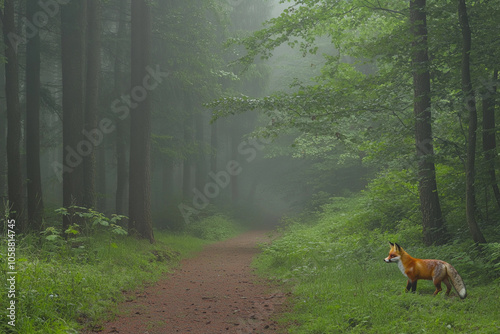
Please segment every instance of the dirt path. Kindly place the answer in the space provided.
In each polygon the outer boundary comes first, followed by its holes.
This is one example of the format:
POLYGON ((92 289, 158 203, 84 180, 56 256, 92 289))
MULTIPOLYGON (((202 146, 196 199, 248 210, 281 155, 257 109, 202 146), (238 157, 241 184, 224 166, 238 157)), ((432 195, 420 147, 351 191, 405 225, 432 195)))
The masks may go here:
POLYGON ((272 319, 280 309, 285 297, 277 288, 267 285, 254 275, 250 266, 253 257, 258 251, 257 244, 268 240, 266 232, 247 232, 235 238, 208 246, 194 258, 183 260, 179 269, 158 283, 134 294, 136 298, 119 306, 119 316, 112 322, 105 324, 101 333, 123 333, 144 334, 197 333, 201 334, 224 333, 252 334, 259 333, 278 333, 277 325, 272 319))

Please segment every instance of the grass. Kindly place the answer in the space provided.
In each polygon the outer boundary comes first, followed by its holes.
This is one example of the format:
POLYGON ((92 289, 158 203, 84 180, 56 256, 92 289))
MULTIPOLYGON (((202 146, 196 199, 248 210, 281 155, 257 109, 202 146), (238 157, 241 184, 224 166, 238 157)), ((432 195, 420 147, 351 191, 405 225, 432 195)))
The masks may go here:
MULTIPOLYGON (((218 214, 217 218, 208 217, 191 228, 198 236, 155 231, 156 244, 109 232, 117 225, 105 224, 110 221, 101 217, 102 226, 94 227, 104 233, 93 233, 84 237, 79 235, 67 241, 60 237, 56 229, 50 228, 42 235, 26 235, 16 242, 16 322, 14 327, 8 325, 6 319, 9 300, 3 296, 0 300, 0 333, 41 333, 45 334, 58 333, 78 333, 79 329, 97 324, 112 316, 111 311, 117 303, 123 300, 123 291, 134 290, 146 283, 158 280, 161 275, 173 269, 181 258, 189 257, 201 250, 203 246, 209 242, 229 237, 237 233, 238 229, 231 225, 235 223, 218 214)), ((0 282, 7 287, 7 248, 6 238, 1 238, 0 246, 0 282)), ((92 218, 101 214, 93 212, 92 218)))
POLYGON ((420 245, 405 245, 399 234, 367 229, 362 227, 362 220, 354 214, 348 214, 354 208, 351 202, 316 215, 312 222, 291 224, 282 231, 282 237, 269 246, 264 247, 263 252, 254 264, 261 274, 286 283, 293 292, 291 311, 280 320, 289 327, 288 333, 324 334, 329 333, 498 333, 500 329, 500 288, 498 274, 498 258, 495 265, 485 256, 476 251, 465 241, 441 247, 424 247, 420 245), (416 294, 405 293, 406 279, 396 265, 383 262, 389 250, 388 240, 400 243, 412 256, 422 258, 439 258, 453 264, 465 281, 469 296, 462 301, 454 291, 449 298, 443 294, 433 297, 434 287, 431 281, 419 281, 416 294))

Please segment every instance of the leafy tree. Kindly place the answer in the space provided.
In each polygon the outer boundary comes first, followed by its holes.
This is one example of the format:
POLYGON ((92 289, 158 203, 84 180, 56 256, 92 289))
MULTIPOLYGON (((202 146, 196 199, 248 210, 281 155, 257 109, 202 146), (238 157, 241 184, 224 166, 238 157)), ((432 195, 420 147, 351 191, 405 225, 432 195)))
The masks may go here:
POLYGON ((434 155, 432 131, 431 106, 431 81, 430 77, 427 38, 428 38, 427 25, 426 0, 415 0, 410 2, 410 24, 413 37, 412 50, 413 81, 414 91, 415 132, 418 164, 419 190, 422 216, 424 242, 428 245, 445 243, 447 239, 438 195, 434 162, 434 155))

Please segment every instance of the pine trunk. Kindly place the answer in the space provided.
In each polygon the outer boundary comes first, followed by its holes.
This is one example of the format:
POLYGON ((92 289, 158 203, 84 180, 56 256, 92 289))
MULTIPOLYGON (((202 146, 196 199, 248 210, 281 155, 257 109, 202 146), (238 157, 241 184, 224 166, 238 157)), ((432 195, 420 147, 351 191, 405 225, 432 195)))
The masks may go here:
MULTIPOLYGON (((127 147, 129 123, 129 118, 117 119, 116 136, 116 152, 117 174, 117 181, 115 197, 115 209, 117 214, 122 215, 128 215, 127 207, 128 197, 128 170, 127 147)), ((125 21, 126 1, 120 1, 119 7, 117 36, 115 48, 114 71, 114 94, 117 98, 126 92, 126 81, 123 64, 124 62, 123 56, 125 53, 125 46, 126 30, 125 21)))
POLYGON ((85 140, 91 142, 92 146, 90 153, 83 158, 83 180, 84 184, 83 205, 89 208, 95 208, 96 204, 96 192, 95 188, 96 176, 96 150, 102 143, 104 135, 100 131, 97 126, 97 121, 99 101, 99 79, 101 64, 101 5, 100 0, 87 0, 87 46, 86 72, 86 88, 85 92, 86 96, 85 109, 85 140))
POLYGON ((23 182, 20 145, 22 141, 21 122, 21 110, 19 102, 19 81, 17 47, 17 42, 14 37, 16 33, 14 0, 4 0, 3 28, 6 60, 5 65, 5 84, 7 119, 7 159, 8 181, 8 193, 10 212, 10 217, 16 220, 16 227, 18 231, 23 232, 27 231, 27 225, 25 219, 25 213, 23 191, 23 182))
MULTIPOLYGON (((26 52, 26 142, 27 188, 28 222, 30 229, 36 230, 40 230, 42 226, 43 205, 42 188, 40 165, 40 68, 40 36, 37 30, 32 37, 27 41, 26 52)), ((35 0, 27 0, 26 7, 26 18, 31 22, 34 16, 39 10, 38 2, 35 0)))
POLYGON ((129 233, 148 240, 154 242, 151 212, 150 158, 151 132, 151 126, 150 122, 151 114, 150 106, 151 102, 150 93, 144 89, 144 79, 149 75, 146 69, 150 66, 151 42, 151 14, 147 0, 132 0, 131 47, 131 98, 137 103, 137 107, 131 110, 130 157, 129 200, 129 233))
MULTIPOLYGON (((68 208, 72 205, 82 205, 83 201, 83 157, 88 154, 94 148, 83 141, 84 101, 84 87, 85 78, 84 74, 85 56, 85 32, 86 0, 74 0, 61 7, 61 44, 63 96, 62 100, 63 116, 63 165, 68 168, 63 174, 63 207, 68 208)), ((72 223, 71 215, 64 215, 63 220, 63 231, 72 223)))

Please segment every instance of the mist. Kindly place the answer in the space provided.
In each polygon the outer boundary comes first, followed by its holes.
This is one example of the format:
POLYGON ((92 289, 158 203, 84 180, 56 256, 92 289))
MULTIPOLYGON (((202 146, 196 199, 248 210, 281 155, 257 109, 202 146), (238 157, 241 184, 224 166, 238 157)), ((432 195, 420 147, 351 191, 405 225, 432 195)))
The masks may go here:
MULTIPOLYGON (((217 210, 226 210, 250 224, 263 227, 275 225, 282 216, 298 212, 318 188, 311 176, 314 159, 291 157, 293 143, 299 133, 260 134, 274 119, 254 109, 239 115, 217 118, 209 105, 212 101, 231 96, 259 98, 281 91, 293 91, 292 83, 310 83, 319 72, 324 59, 320 54, 304 56, 300 50, 284 45, 277 48, 269 59, 255 58, 254 64, 246 65, 238 61, 247 51, 233 41, 249 36, 271 18, 279 16, 286 5, 270 1, 221 1, 215 8, 210 5, 196 6, 192 2, 162 1, 157 3, 150 19, 151 32, 138 39, 150 39, 150 60, 139 75, 138 85, 132 86, 131 78, 133 65, 129 54, 141 46, 131 46, 131 9, 118 0, 100 5, 97 12, 87 7, 87 21, 79 23, 88 30, 81 37, 82 42, 65 45, 58 28, 62 23, 57 14, 61 9, 58 4, 38 8, 37 14, 49 17, 45 22, 24 22, 26 26, 19 35, 19 51, 16 55, 19 63, 29 61, 32 53, 40 56, 39 93, 31 93, 28 74, 23 67, 19 68, 19 111, 26 108, 39 110, 39 128, 29 128, 31 114, 20 113, 21 144, 38 141, 40 184, 35 195, 46 210, 54 210, 62 206, 77 205, 94 208, 106 214, 129 215, 129 180, 142 171, 130 171, 134 164, 148 165, 146 161, 133 161, 145 156, 131 157, 129 147, 131 143, 130 122, 140 122, 144 117, 132 118, 146 104, 150 109, 149 142, 149 174, 151 185, 149 191, 151 220, 154 228, 181 230, 191 221, 217 210), (67 84, 61 80, 72 65, 73 73, 67 76, 67 84), (32 48, 33 41, 39 39, 39 50, 32 48), (58 48, 63 48, 63 67, 58 48)), ((4 203, 8 198, 7 189, 6 114, 2 112, 0 194, 4 203)), ((20 178, 30 183, 33 176, 26 173, 26 166, 32 166, 31 151, 19 150, 20 178)), ((33 215, 22 205, 23 219, 34 220, 40 227, 42 205, 33 204, 33 215)), ((29 202, 27 190, 21 188, 18 192, 23 204, 29 202)), ((325 44, 321 50, 335 52, 325 44)), ((18 3, 16 10, 23 11, 23 5, 18 3)), ((324 189, 333 187, 325 184, 324 189)))

